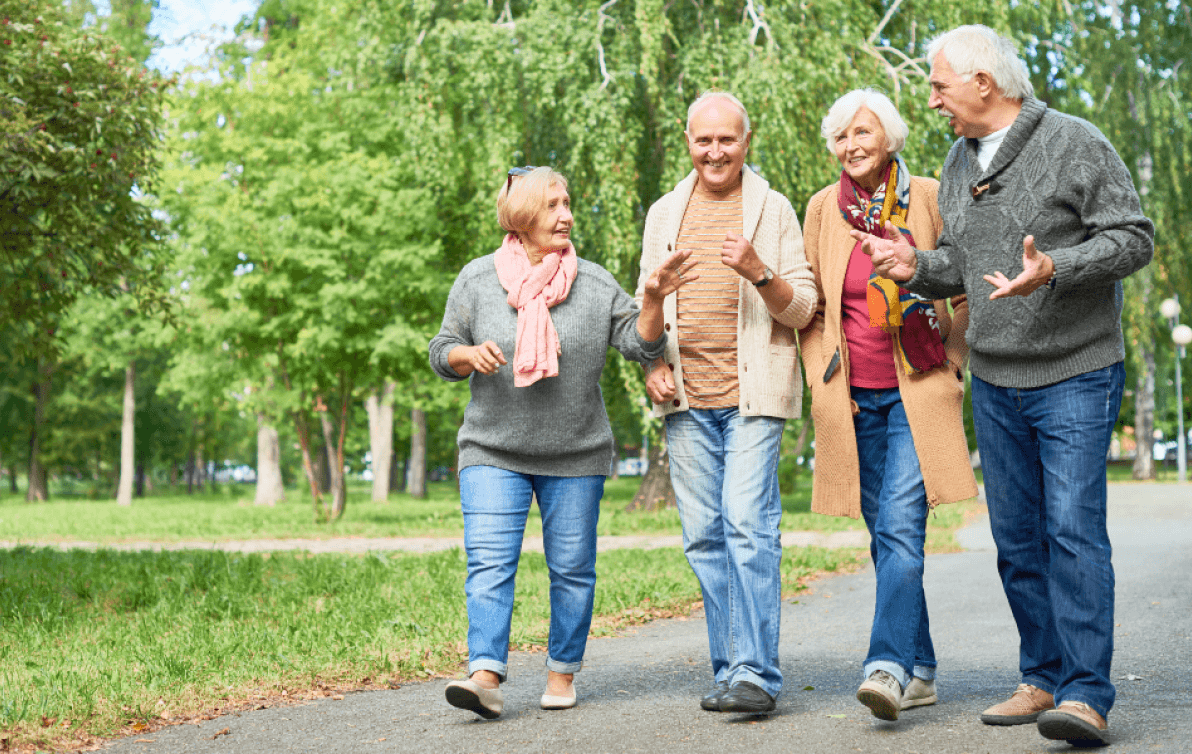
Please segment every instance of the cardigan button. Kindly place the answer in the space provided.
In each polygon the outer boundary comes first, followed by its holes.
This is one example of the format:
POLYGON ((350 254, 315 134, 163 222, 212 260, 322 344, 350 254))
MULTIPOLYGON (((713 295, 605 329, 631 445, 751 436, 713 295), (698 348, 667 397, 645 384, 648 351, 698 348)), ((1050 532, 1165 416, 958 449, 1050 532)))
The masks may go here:
POLYGON ((673 372, 675 368, 673 363, 668 363, 668 368, 673 372))
POLYGON ((673 404, 675 407, 679 407, 681 405, 681 401, 679 399, 675 399, 674 401, 673 399, 673 404))
POLYGON ((671 330, 671 326, 668 322, 664 327, 666 331, 670 331, 671 330))

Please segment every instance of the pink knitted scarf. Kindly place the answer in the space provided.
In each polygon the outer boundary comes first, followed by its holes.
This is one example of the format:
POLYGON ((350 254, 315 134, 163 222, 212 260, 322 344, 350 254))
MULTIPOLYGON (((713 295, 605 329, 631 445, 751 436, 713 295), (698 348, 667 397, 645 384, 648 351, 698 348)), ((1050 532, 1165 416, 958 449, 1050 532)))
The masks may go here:
POLYGON ((515 387, 529 386, 542 378, 558 376, 558 356, 561 352, 560 341, 549 312, 550 308, 565 300, 577 275, 577 255, 571 243, 565 249, 548 252, 539 265, 532 265, 522 244, 515 233, 509 233, 495 255, 495 265, 500 283, 508 293, 508 303, 518 311, 515 353, 513 361, 515 387))

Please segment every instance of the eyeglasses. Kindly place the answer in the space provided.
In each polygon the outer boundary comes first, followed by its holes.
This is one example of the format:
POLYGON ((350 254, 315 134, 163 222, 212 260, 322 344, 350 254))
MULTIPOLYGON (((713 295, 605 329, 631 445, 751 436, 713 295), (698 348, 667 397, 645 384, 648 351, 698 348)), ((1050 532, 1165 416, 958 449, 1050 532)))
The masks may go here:
POLYGON ((536 166, 527 166, 523 167, 514 167, 509 169, 507 181, 507 194, 511 187, 513 177, 521 177, 527 175, 532 171, 536 169, 536 166))

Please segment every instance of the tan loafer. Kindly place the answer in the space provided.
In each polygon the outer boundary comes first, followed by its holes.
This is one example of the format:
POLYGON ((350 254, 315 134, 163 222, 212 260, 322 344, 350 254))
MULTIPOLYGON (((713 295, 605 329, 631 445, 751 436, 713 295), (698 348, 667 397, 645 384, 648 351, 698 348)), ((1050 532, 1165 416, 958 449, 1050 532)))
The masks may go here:
POLYGON ((1075 745, 1092 745, 1103 746, 1109 743, 1106 733, 1108 725, 1105 719, 1095 710, 1085 703, 1073 701, 1064 701, 1056 709, 1043 712, 1038 718, 1037 725, 1040 734, 1047 739, 1056 740, 1063 740, 1075 745))
POLYGON ((1036 722, 1041 713, 1055 708, 1053 695, 1030 684, 1020 683, 1010 699, 986 709, 980 716, 982 722, 989 725, 1017 725, 1036 722))

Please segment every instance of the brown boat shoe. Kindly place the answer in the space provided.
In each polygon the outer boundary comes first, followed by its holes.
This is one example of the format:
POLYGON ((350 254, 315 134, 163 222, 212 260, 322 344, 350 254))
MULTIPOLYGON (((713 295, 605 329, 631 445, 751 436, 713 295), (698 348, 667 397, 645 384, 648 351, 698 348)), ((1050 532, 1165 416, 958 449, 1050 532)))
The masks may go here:
POLYGON ((1039 717, 1037 724, 1039 732, 1043 737, 1053 740, 1064 740, 1071 744, 1082 746, 1096 745, 1101 747, 1109 743, 1106 734, 1108 725, 1105 719, 1095 710, 1083 702, 1071 701, 1063 701, 1056 709, 1043 712, 1039 717))
POLYGON ((988 725, 1018 725, 1036 722, 1041 713, 1055 708, 1053 695, 1030 684, 1020 683, 1010 699, 986 709, 980 716, 981 721, 988 725))

